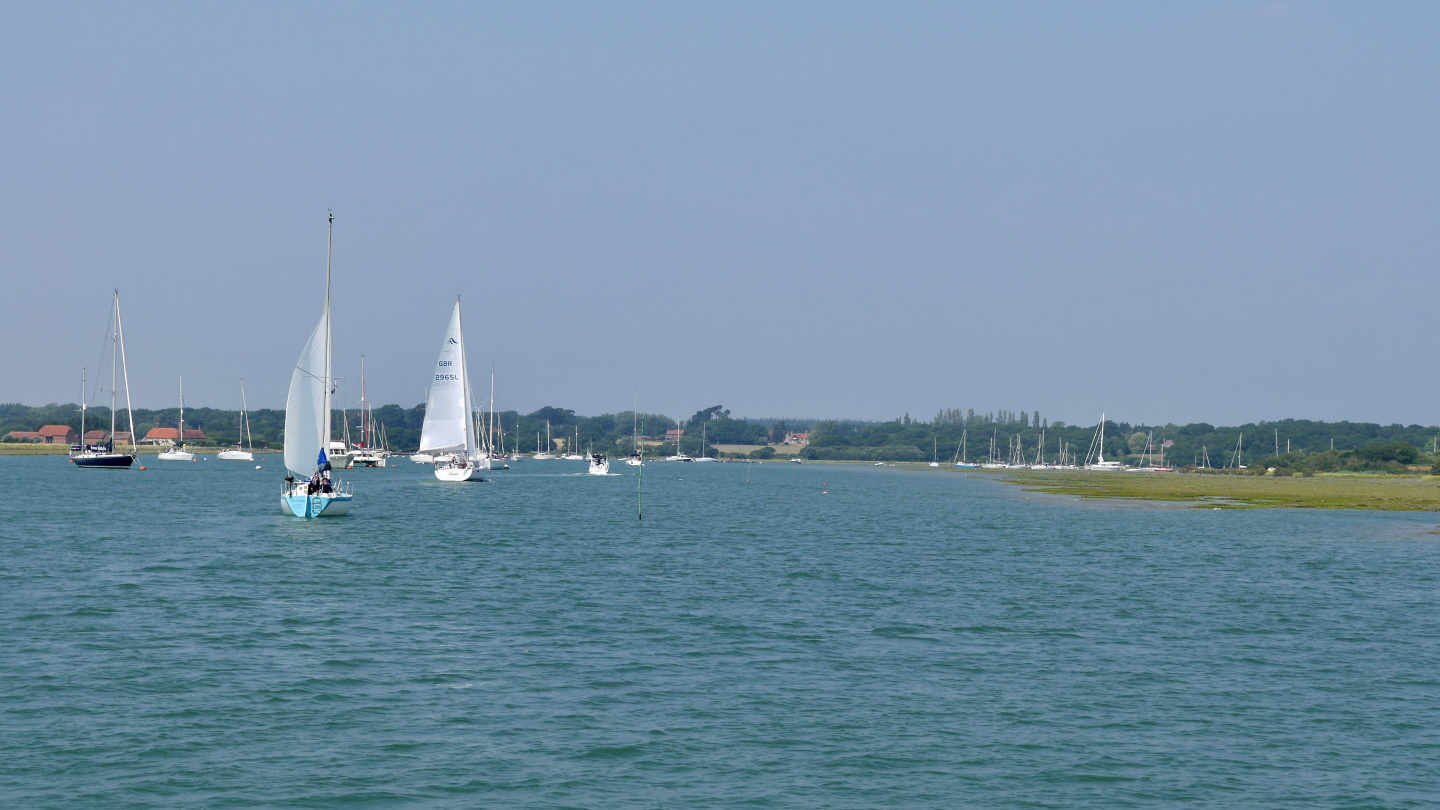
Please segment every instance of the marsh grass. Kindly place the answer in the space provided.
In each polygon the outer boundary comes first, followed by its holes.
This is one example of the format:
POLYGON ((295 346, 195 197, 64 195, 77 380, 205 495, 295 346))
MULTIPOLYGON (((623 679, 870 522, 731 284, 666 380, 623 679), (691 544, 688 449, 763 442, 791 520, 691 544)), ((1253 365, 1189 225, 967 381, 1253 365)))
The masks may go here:
POLYGON ((1004 474, 1000 480, 1021 486, 1028 491, 1093 498, 1108 498, 1179 502, 1207 508, 1304 508, 1421 511, 1440 511, 1440 478, 1425 476, 1375 475, 1319 475, 1312 477, 1285 477, 1190 474, 1142 474, 1081 472, 1065 473, 1020 473, 1004 474))

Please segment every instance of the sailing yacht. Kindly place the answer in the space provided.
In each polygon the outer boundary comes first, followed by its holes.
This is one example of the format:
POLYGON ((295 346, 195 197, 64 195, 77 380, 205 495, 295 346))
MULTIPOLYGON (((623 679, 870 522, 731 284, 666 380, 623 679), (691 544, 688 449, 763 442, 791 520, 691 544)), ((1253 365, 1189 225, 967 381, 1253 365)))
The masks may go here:
POLYGON ((305 345, 293 370, 287 398, 284 439, 284 461, 288 472, 281 496, 282 510, 302 519, 347 515, 355 499, 347 485, 342 485, 335 477, 327 452, 331 444, 331 399, 333 392, 331 337, 331 259, 333 244, 333 213, 328 219, 326 278, 324 305, 321 317, 305 345))
POLYGON ((563 456, 563 460, 585 460, 584 456, 578 453, 579 444, 578 429, 578 425, 577 423, 575 433, 575 443, 570 452, 563 456))
POLYGON ((928 466, 933 467, 939 467, 938 458, 938 438, 932 436, 932 462, 930 462, 928 466))
POLYGON ((552 460, 556 457, 549 451, 553 446, 550 434, 550 424, 548 418, 546 421, 546 445, 543 451, 540 447, 540 441, 538 431, 537 434, 537 450, 533 457, 535 460, 552 460))
POLYGON ((1087 454, 1085 469, 1093 471, 1122 471, 1126 468, 1122 462, 1104 460, 1103 453, 1105 414, 1103 412, 1098 428, 1090 450, 1087 454))
POLYGON ((638 440, 638 392, 634 394, 635 398, 632 408, 632 421, 633 443, 632 453, 627 457, 625 462, 627 466, 639 467, 643 466, 642 454, 638 440))
POLYGON ((702 424, 702 437, 701 456, 695 459, 696 462, 712 462, 716 460, 706 454, 706 425, 702 424))
POLYGON ((178 444, 168 448, 157 456, 157 460, 174 461, 195 461, 195 454, 186 450, 184 444, 184 409, 183 386, 183 375, 181 375, 179 392, 180 400, 179 421, 177 435, 178 444))
POLYGON ((966 449, 968 437, 968 429, 962 430, 962 439, 955 458, 952 463, 954 467, 961 468, 980 468, 980 463, 971 463, 967 461, 967 457, 966 449))
MULTIPOLYGON (((361 355, 361 374, 360 423, 358 427, 361 438, 350 454, 348 468, 361 467, 373 468, 386 466, 386 456, 375 447, 376 431, 373 421, 367 396, 364 366, 364 356, 361 355)), ((348 434, 348 417, 346 417, 347 432, 348 434)))
POLYGON ((242 408, 236 444, 231 448, 217 454, 218 460, 237 461, 254 461, 253 445, 248 418, 248 405, 246 401, 242 378, 241 382, 242 408), (241 443, 243 438, 245 445, 241 443))
POLYGON ((114 294, 112 332, 111 336, 112 350, 111 366, 112 378, 110 389, 111 397, 111 426, 108 439, 103 443, 92 445, 84 445, 86 396, 86 370, 82 368, 82 387, 81 444, 71 447, 70 460, 78 468, 93 468, 128 469, 133 463, 135 455, 133 414, 131 410, 128 383, 128 369, 125 363, 123 340, 123 329, 121 325, 118 290, 114 294), (126 391, 127 413, 129 420, 131 449, 130 453, 116 453, 114 443, 116 420, 116 362, 118 358, 126 391))
POLYGON ((681 436, 683 433, 683 422, 679 429, 680 435, 676 436, 675 444, 676 452, 675 454, 666 458, 666 461, 685 462, 693 462, 694 458, 684 454, 680 447, 681 436))
POLYGON ((460 300, 458 296, 436 363, 423 423, 419 450, 423 453, 450 454, 449 461, 437 460, 434 473, 437 479, 450 482, 481 481, 482 465, 478 464, 480 450, 472 418, 473 408, 467 370, 461 318, 460 300))

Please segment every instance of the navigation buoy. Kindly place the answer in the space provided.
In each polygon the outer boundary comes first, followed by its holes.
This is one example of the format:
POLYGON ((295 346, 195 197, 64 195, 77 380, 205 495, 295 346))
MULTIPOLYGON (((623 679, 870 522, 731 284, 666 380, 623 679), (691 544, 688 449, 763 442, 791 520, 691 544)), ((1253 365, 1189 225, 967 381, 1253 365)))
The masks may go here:
POLYGON ((261 467, 260 465, 256 465, 255 469, 260 471, 261 467))
POLYGON ((148 469, 143 465, 142 465, 138 468, 142 471, 148 469))

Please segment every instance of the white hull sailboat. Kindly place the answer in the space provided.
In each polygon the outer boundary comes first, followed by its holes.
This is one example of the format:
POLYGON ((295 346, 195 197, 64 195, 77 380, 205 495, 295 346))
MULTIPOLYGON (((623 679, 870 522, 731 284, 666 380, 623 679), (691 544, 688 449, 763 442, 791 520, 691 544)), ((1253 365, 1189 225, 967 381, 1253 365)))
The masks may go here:
POLYGON ((638 423, 638 415, 637 411, 638 403, 638 391, 634 393, 634 402, 632 405, 632 421, 633 443, 632 453, 626 458, 625 462, 627 466, 638 467, 643 467, 643 458, 639 444, 638 423))
POLYGON ((224 461, 254 461, 253 443, 251 439, 248 418, 248 404, 245 397, 242 378, 241 382, 242 408, 239 427, 244 436, 237 435, 237 441, 235 446, 217 454, 217 459, 224 461), (246 449, 240 442, 243 437, 250 449, 246 449))
POLYGON ((480 456, 481 449, 476 437, 461 318, 460 301, 458 295, 451 320, 445 334, 432 378, 421 435, 419 452, 436 454, 434 474, 438 480, 447 482, 482 481, 483 467, 480 456))
POLYGON ((1084 469, 1092 471, 1120 472, 1126 470, 1126 465, 1118 461, 1106 461, 1103 456, 1105 414, 1103 413, 1090 451, 1087 455, 1087 463, 1084 469))
POLYGON ((186 450, 184 446, 184 417, 183 380, 183 374, 180 379, 180 406, 177 436, 178 444, 157 455, 157 460, 168 461, 195 461, 195 454, 186 450))
POLYGON ((327 451, 330 446, 331 421, 332 372, 330 291, 331 283, 331 248, 333 244, 333 214, 329 218, 330 236, 327 240, 326 290, 322 315, 306 344, 294 368, 287 398, 284 440, 284 461, 288 471, 281 497, 282 510, 287 514, 305 519, 347 515, 353 503, 353 494, 334 477, 327 451))

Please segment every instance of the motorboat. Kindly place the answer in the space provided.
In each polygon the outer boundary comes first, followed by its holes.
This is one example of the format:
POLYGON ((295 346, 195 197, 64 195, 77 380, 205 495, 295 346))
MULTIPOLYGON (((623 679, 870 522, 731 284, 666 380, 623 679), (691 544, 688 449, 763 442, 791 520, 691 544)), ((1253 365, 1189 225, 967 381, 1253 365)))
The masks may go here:
POLYGON ((595 453, 591 455, 588 467, 588 473, 591 475, 609 475, 609 460, 605 454, 595 453))

